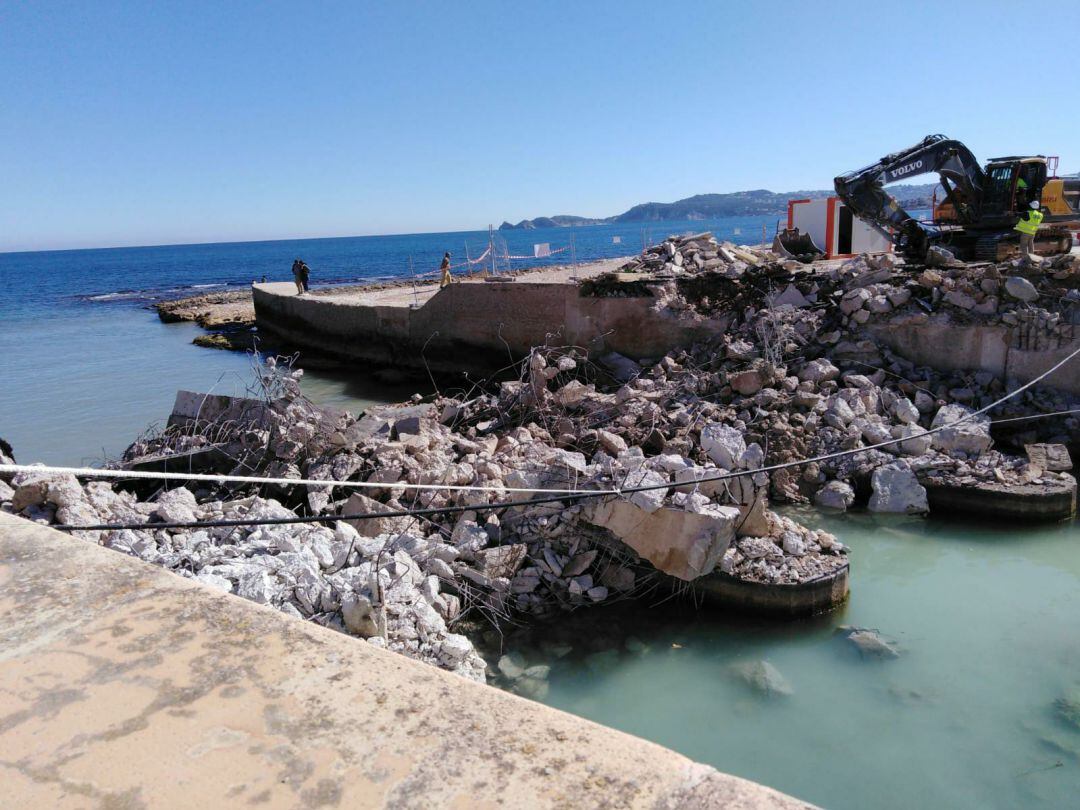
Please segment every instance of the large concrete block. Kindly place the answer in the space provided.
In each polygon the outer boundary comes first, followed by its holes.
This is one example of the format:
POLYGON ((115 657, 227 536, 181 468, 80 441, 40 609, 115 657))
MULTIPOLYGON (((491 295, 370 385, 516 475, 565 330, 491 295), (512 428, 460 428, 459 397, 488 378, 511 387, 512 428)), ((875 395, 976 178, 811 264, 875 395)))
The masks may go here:
POLYGON ((660 571, 687 581, 693 580, 713 570, 735 536, 741 512, 736 507, 718 506, 703 514, 665 507, 649 513, 626 499, 613 498, 590 503, 582 514, 586 521, 610 531, 660 571))

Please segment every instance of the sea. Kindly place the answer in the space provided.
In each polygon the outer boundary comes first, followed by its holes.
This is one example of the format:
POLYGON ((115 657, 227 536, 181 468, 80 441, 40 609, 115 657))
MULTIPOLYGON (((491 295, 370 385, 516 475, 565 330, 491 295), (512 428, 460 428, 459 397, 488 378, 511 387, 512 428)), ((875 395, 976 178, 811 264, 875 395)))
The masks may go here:
MULTIPOLYGON (((530 692, 534 699, 663 744, 697 760, 831 808, 1076 808, 1080 794, 1080 726, 1069 720, 1068 706, 1080 713, 1080 533, 1077 522, 1037 526, 852 514, 837 516, 795 511, 793 517, 832 530, 851 550, 851 599, 843 608, 816 619, 776 622, 708 609, 617 608, 578 612, 550 627, 508 637, 505 650, 551 668, 543 689, 530 692), (756 695, 737 675, 738 666, 759 661, 771 663, 790 685, 790 695, 756 695), (896 644, 898 659, 862 659, 843 636, 848 627, 873 628, 896 644)), ((290 280, 291 261, 300 256, 312 268, 312 286, 405 278, 435 270, 445 250, 458 262, 481 255, 490 242, 487 230, 474 232, 0 254, 0 432, 23 462, 90 465, 115 457, 143 430, 166 419, 178 388, 242 395, 252 383, 254 357, 191 345, 200 329, 192 324, 162 324, 150 307, 157 301, 211 290, 244 289, 255 279, 290 280)), ((739 243, 760 243, 763 226, 771 239, 775 216, 497 232, 498 253, 534 257, 537 244, 565 250, 547 259, 511 259, 511 266, 520 267, 632 255, 669 234, 705 230, 739 243)), ((318 402, 356 410, 430 391, 421 379, 389 384, 360 366, 331 372, 305 368, 304 391, 318 402)))
MULTIPOLYGON (((311 267, 311 287, 414 278, 435 273, 446 250, 457 265, 481 258, 494 242, 495 266, 487 258, 482 264, 495 272, 632 255, 669 235, 710 230, 720 239, 743 244, 759 242, 776 231, 777 217, 737 217, 712 220, 518 230, 462 232, 12 253, 0 254, 0 436, 11 443, 19 460, 61 464, 94 464, 116 457, 144 430, 166 420, 178 388, 243 395, 253 380, 251 356, 190 345, 202 330, 191 324, 162 324, 151 306, 158 301, 203 293, 247 288, 254 280, 291 280, 292 260, 300 257, 311 267)), ((428 393, 429 383, 389 384, 372 376, 370 368, 329 372, 305 368, 304 390, 316 402, 360 410, 372 403, 398 401, 415 393, 428 393)))

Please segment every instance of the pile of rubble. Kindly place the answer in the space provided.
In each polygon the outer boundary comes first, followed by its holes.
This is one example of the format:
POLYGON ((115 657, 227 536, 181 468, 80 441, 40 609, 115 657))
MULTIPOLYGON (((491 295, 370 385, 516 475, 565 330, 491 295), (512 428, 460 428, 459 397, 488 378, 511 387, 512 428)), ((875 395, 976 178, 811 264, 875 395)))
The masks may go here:
MULTIPOLYGON (((829 577, 847 566, 847 549, 834 537, 769 510, 769 503, 809 503, 844 510, 862 498, 873 511, 918 514, 930 509, 925 484, 1071 482, 1067 464, 1022 458, 993 449, 989 417, 972 413, 1003 396, 1006 382, 986 373, 941 371, 912 363, 890 349, 874 326, 936 317, 1005 325, 1027 347, 1073 339, 1080 263, 1067 256, 1041 267, 1018 263, 909 268, 891 254, 809 266, 698 235, 667 240, 622 270, 642 273, 641 287, 675 317, 725 319, 714 339, 638 362, 612 353, 595 357, 576 347, 538 347, 522 362, 518 379, 479 386, 461 395, 368 410, 362 417, 315 406, 299 394, 299 373, 268 360, 254 400, 182 394, 168 429, 136 441, 121 460, 124 466, 155 469, 182 456, 185 469, 281 479, 273 484, 151 491, 24 473, 0 487, 3 508, 49 524, 180 522, 318 515, 326 524, 87 532, 88 538, 188 576, 482 680, 484 665, 461 630, 474 621, 537 617, 681 587, 715 571, 750 582, 784 586, 829 577), (300 477, 329 483, 291 485, 300 477)), ((1069 415, 1017 425, 1015 443, 1076 444, 1080 423, 1069 415)), ((1002 416, 1076 409, 1076 400, 1052 389, 1032 388, 993 413, 1002 416)))
MULTIPOLYGON (((330 527, 310 524, 184 529, 80 531, 75 535, 171 570, 180 575, 338 630, 366 638, 371 642, 483 682, 485 665, 467 638, 448 629, 460 611, 459 597, 442 591, 438 563, 458 556, 454 548, 405 533, 363 537, 348 523, 339 520, 330 527)), ((9 482, 0 482, 0 498, 5 509, 39 522, 80 525, 203 522, 295 518, 296 513, 274 500, 253 496, 227 501, 207 500, 200 504, 192 491, 182 488, 165 490, 146 503, 102 480, 82 485, 73 476, 30 472, 17 473, 9 482)))
POLYGON ((696 234, 670 237, 658 245, 648 248, 638 257, 621 266, 618 273, 648 273, 660 276, 678 276, 701 273, 719 273, 729 278, 739 278, 750 267, 758 267, 769 261, 775 261, 776 257, 771 253, 729 242, 719 243, 710 231, 696 234))

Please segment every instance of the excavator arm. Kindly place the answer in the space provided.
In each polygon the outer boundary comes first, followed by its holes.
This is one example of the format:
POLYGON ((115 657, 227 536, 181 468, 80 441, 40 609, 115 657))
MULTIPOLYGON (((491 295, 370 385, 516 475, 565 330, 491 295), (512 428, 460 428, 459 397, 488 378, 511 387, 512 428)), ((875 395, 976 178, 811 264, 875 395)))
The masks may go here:
POLYGON ((970 224, 978 220, 985 175, 971 151, 961 142, 947 138, 943 135, 930 135, 914 147, 886 156, 868 167, 834 178, 835 191, 853 213, 910 255, 923 256, 935 234, 933 230, 908 214, 884 187, 888 184, 929 173, 937 173, 961 223, 970 224))

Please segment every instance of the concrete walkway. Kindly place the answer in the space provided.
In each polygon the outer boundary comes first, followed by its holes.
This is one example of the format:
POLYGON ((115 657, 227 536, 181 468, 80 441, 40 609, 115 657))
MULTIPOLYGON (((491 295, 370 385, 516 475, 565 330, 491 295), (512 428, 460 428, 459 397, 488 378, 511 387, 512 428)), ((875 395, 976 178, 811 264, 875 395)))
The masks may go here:
MULTIPOLYGON (((407 307, 414 304, 423 305, 440 290, 436 283, 428 283, 414 288, 410 286, 399 286, 377 290, 365 291, 334 292, 332 287, 314 290, 318 298, 326 298, 340 303, 370 306, 394 306, 407 307)), ((575 277, 581 279, 593 277, 616 269, 627 261, 625 257, 582 264, 578 267, 562 266, 528 271, 514 277, 530 283, 555 284, 567 283, 575 277)), ((271 282, 258 285, 279 295, 296 295, 296 286, 291 282, 271 282)), ((454 274, 454 283, 467 284, 485 284, 484 278, 478 274, 471 276, 454 274)))
POLYGON ((807 805, 750 782, 722 774, 664 748, 373 647, 365 643, 182 578, 141 561, 0 512, 0 805, 7 807, 96 808, 349 807, 795 808, 807 805))

